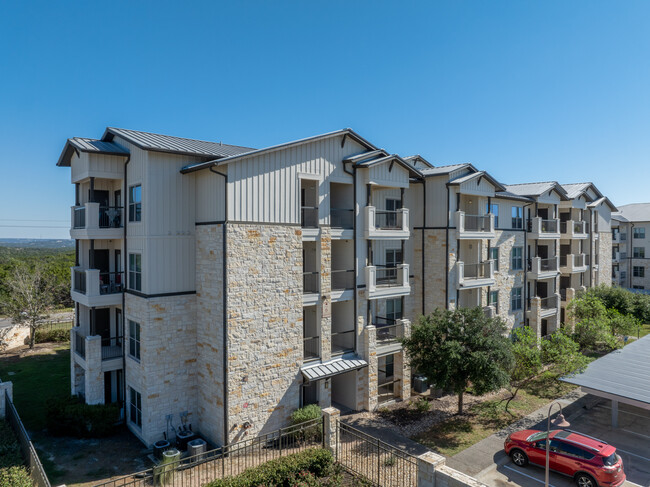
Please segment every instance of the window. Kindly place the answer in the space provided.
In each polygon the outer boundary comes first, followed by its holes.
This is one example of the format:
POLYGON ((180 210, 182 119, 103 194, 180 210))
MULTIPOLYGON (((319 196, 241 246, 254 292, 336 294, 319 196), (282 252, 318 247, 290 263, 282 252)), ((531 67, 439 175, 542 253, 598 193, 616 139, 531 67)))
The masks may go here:
POLYGON ((402 298, 395 298, 393 299, 388 299, 386 302, 386 317, 390 320, 397 320, 402 319, 402 298))
POLYGON ((386 205, 387 215, 386 213, 387 226, 390 228, 397 228, 397 215, 396 211, 401 208, 401 201, 398 199, 386 199, 386 205))
POLYGON ((489 249, 489 259, 494 261, 494 270, 497 271, 499 270, 499 249, 498 247, 494 247, 489 249))
POLYGON ((522 289, 523 288, 519 287, 517 288, 513 288, 511 292, 511 310, 514 311, 522 310, 523 306, 522 305, 522 289))
POLYGON ((620 241, 626 241, 627 239, 627 234, 622 232, 620 234, 620 241))
POLYGON ((620 277, 621 279, 625 279, 626 277, 626 271, 622 270, 620 272, 620 277))
POLYGON ((395 279, 397 278, 397 266, 402 264, 402 253, 401 249, 386 249, 386 270, 385 274, 386 278, 395 279))
POLYGON ((646 275, 644 274, 645 268, 641 266, 633 266, 633 276, 636 277, 643 277, 646 275))
POLYGON ((137 291, 141 291, 142 287, 142 277, 141 258, 141 254, 129 254, 129 288, 137 291))
POLYGON ((641 228, 634 228, 633 231, 633 238, 636 239, 645 239, 645 228, 643 227, 639 227, 641 228))
POLYGON ((645 248, 643 247, 634 247, 633 250, 633 257, 636 258, 645 258, 645 248))
POLYGON ((515 229, 523 229, 523 207, 512 207, 512 228, 515 229))
POLYGON ((136 222, 141 221, 141 185, 138 185, 129 187, 129 222, 136 222))
POLYGON ((488 306, 490 306, 494 307, 496 313, 498 313, 498 299, 499 291, 491 291, 488 296, 488 306))
POLYGON ((133 321, 129 319, 129 355, 135 359, 140 360, 140 324, 133 321))
POLYGON ((637 285, 633 285, 632 288, 635 289, 643 290, 645 289, 644 286, 637 285))
POLYGON ((498 227, 499 205, 495 204, 488 204, 487 207, 487 213, 490 213, 494 215, 494 227, 498 229, 498 227))
POLYGON ((511 270, 523 270, 523 247, 513 247, 511 257, 511 270))
POLYGON ((131 387, 129 387, 130 395, 129 401, 130 405, 129 412, 130 410, 130 421, 137 426, 140 427, 142 426, 142 417, 141 408, 142 410, 141 401, 141 394, 135 390, 131 387))

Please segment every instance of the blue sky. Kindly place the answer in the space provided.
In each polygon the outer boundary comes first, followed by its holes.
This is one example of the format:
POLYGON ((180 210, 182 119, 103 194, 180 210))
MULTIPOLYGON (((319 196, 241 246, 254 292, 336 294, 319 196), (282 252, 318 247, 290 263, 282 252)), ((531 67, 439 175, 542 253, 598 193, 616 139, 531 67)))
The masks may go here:
POLYGON ((54 166, 68 136, 100 137, 107 125, 256 147, 262 147, 350 126, 377 145, 406 156, 418 152, 437 165, 468 161, 506 183, 552 180, 569 183, 591 179, 617 205, 650 200, 647 189, 650 178, 650 2, 551 1, 476 1, 436 2, 281 2, 167 2, 163 1, 1 2, 0 24, 0 237, 67 238, 73 193, 68 170, 54 166))

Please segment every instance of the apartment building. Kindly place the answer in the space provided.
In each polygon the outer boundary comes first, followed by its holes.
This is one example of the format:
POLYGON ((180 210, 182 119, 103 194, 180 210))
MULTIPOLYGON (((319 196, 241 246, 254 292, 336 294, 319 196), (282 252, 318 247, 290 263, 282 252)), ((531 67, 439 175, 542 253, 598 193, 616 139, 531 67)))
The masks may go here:
POLYGON ((597 222, 598 230, 609 235, 609 203, 592 185, 576 188, 547 183, 506 186, 469 164, 435 167, 420 156, 400 157, 377 147, 349 129, 261 149, 188 139, 108 127, 100 139, 69 138, 56 165, 70 168, 76 203, 71 209, 71 235, 76 241, 76 263, 71 272, 71 295, 76 304, 76 324, 71 333, 71 390, 90 403, 123 403, 126 424, 148 446, 183 421, 217 446, 283 427, 296 407, 312 403, 352 410, 373 410, 381 403, 411 396, 411 373, 398 339, 408 334, 412 321, 434 309, 482 306, 489 316, 500 316, 512 327, 530 325, 542 336, 555 330, 563 319, 557 302, 582 287, 599 281, 600 274, 591 277, 585 255, 611 256, 601 248, 604 238, 594 235, 585 246, 570 221, 597 222))
POLYGON ((612 283, 629 289, 646 290, 650 289, 649 261, 646 255, 646 248, 650 253, 650 241, 646 239, 646 233, 650 237, 650 204, 646 203, 619 206, 619 211, 612 215, 612 283))

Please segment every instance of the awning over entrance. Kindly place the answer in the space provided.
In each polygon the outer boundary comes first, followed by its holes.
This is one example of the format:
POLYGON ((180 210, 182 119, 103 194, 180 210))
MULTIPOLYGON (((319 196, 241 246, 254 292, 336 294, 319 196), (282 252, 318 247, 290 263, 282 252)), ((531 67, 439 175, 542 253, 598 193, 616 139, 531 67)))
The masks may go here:
POLYGON ((305 366, 301 367, 301 372, 306 380, 311 381, 323 379, 347 372, 354 370, 360 369, 368 365, 366 361, 358 358, 355 354, 351 356, 344 358, 343 357, 334 359, 327 362, 305 366))
POLYGON ((623 348, 612 352, 592 362, 583 373, 561 378, 562 381, 581 386, 584 392, 612 400, 612 415, 613 425, 616 426, 617 403, 619 402, 645 409, 650 410, 650 335, 649 335, 631 343, 623 348))

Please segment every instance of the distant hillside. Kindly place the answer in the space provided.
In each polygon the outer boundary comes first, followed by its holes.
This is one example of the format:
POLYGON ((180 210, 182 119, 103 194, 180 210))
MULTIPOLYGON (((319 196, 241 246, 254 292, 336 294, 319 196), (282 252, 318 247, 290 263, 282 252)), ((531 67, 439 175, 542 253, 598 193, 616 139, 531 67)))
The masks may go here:
POLYGON ((63 249, 74 248, 74 240, 70 239, 32 239, 10 238, 0 238, 0 247, 25 248, 61 248, 63 249))

